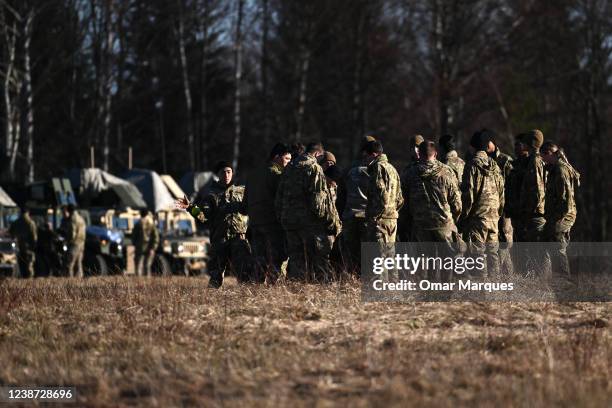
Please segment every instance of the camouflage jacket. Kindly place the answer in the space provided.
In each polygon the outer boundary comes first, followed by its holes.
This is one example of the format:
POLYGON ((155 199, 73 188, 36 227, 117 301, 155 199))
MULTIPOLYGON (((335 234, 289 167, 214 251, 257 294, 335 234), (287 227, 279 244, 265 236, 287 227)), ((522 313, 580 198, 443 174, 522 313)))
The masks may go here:
POLYGON ((154 221, 151 215, 148 215, 143 218, 134 226, 133 235, 133 240, 136 253, 144 253, 149 252, 152 250, 156 250, 160 241, 160 237, 154 221))
POLYGON ((205 196, 201 205, 191 205, 187 210, 193 217, 207 225, 210 230, 210 236, 211 242, 222 242, 241 234, 246 234, 248 221, 243 203, 245 188, 244 186, 237 186, 232 184, 225 186, 216 181, 207 196, 205 196))
POLYGON ((272 162, 267 165, 260 168, 252 172, 249 176, 245 191, 245 207, 249 216, 249 224, 253 226, 269 225, 280 224, 275 213, 275 199, 278 188, 283 172, 283 166, 272 162))
POLYGON ((538 151, 529 156, 521 186, 520 192, 519 211, 521 216, 526 218, 541 217, 544 215, 545 198, 546 173, 544 167, 544 163, 538 151))
POLYGON ((19 251, 35 251, 37 240, 37 229, 36 225, 32 219, 28 214, 22 214, 17 220, 10 225, 9 230, 10 235, 14 237, 17 241, 19 251))
POLYGON ((457 186, 461 182, 465 165, 464 160, 459 157, 456 150, 451 150, 453 151, 448 152, 442 162, 450 167, 453 171, 456 177, 457 186))
POLYGON ((505 181, 505 195, 506 193, 504 210, 507 217, 515 218, 520 216, 520 200, 522 185, 527 165, 529 159, 524 157, 513 160, 511 169, 505 181))
POLYGON ((453 229, 456 221, 461 213, 461 198, 453 168, 436 160, 421 162, 411 168, 406 176, 406 189, 402 190, 405 198, 405 206, 409 211, 414 225, 421 229, 429 230, 446 229, 453 229))
POLYGON ((547 228, 549 228, 556 232, 565 232, 569 230, 574 223, 577 215, 575 196, 575 190, 579 183, 580 174, 568 163, 560 160, 555 165, 547 166, 548 172, 545 201, 545 215, 547 228))
POLYGON ((303 154, 297 158, 293 164, 287 167, 283 176, 276 195, 275 207, 283 227, 287 230, 310 226, 319 225, 339 233, 340 222, 336 207, 331 205, 332 201, 329 196, 329 191, 323 170, 313 155, 309 154, 303 154))
POLYGON ((84 245, 86 238, 86 224, 84 220, 80 214, 76 210, 71 217, 62 219, 60 230, 63 231, 63 234, 66 240, 69 245, 84 245))
POLYGON ((366 219, 371 222, 381 219, 397 219, 399 211, 403 204, 403 200, 400 177, 395 168, 389 163, 386 155, 381 153, 368 167, 368 173, 370 177, 367 194, 368 200, 366 208, 366 219))
POLYGON ((353 218, 365 218, 365 214, 367 203, 367 190, 369 182, 369 177, 366 166, 360 161, 356 161, 351 167, 345 175, 338 189, 338 202, 339 207, 343 208, 342 215, 342 220, 349 220, 353 218))
POLYGON ((509 177, 513 167, 513 159, 511 156, 501 152, 497 147, 495 151, 491 156, 496 162, 503 176, 506 183, 509 177))
POLYGON ((499 218, 503 215, 504 197, 504 181, 500 170, 496 162, 483 151, 478 151, 474 156, 466 165, 464 170, 461 188, 462 194, 462 213, 460 219, 460 223, 468 223, 476 221, 483 223, 490 228, 497 229, 499 218))

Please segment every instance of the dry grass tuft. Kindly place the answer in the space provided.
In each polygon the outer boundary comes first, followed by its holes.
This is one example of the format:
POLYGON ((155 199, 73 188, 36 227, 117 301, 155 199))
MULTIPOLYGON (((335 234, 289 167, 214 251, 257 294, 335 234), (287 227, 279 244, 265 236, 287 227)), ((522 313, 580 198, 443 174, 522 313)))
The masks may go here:
POLYGON ((611 304, 487 303, 362 303, 359 283, 353 282, 323 286, 290 284, 271 287, 238 285, 231 281, 221 290, 208 289, 204 278, 161 278, 149 279, 110 277, 79 281, 54 278, 29 281, 5 280, 0 283, 0 384, 77 386, 79 406, 332 406, 395 406, 418 405, 432 406, 481 405, 566 406, 605 407, 612 396, 610 373, 612 363, 610 322, 611 304))

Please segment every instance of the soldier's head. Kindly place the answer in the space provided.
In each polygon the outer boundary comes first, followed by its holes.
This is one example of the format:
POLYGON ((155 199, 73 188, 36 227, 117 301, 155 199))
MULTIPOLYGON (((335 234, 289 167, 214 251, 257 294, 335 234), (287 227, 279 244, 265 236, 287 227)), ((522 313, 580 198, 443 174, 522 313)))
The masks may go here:
POLYGON ((299 142, 294 142, 291 146, 291 154, 293 158, 295 158, 303 154, 305 150, 305 145, 299 142))
POLYGON ((320 142, 309 142, 305 149, 305 153, 309 154, 317 158, 323 154, 324 152, 323 144, 320 142))
POLYGON ((149 210, 144 208, 143 208, 139 210, 141 218, 144 218, 148 216, 149 214, 149 210))
POLYGON ((470 141, 470 146, 476 151, 480 151, 489 152, 490 148, 491 148, 490 143, 494 138, 494 133, 487 129, 483 129, 474 133, 470 141))
POLYGON ((529 149, 527 145, 524 140, 525 136, 525 133, 521 133, 516 136, 514 147, 515 154, 517 158, 523 157, 527 157, 529 153, 529 149))
POLYGON ((269 161, 273 162, 285 168, 291 160, 292 156, 290 147, 283 143, 277 143, 273 148, 270 153, 269 157, 269 161))
POLYGON ((455 142, 455 138, 454 136, 449 134, 444 134, 446 135, 441 136, 438 143, 442 154, 445 154, 450 152, 454 150, 456 150, 455 142))
POLYGON ((411 139, 412 152, 411 155, 414 160, 418 160, 419 157, 418 148, 424 141, 424 137, 419 134, 415 134, 411 139))
POLYGON ((524 134, 524 138, 523 139, 525 143, 529 148, 533 152, 538 152, 543 144, 544 140, 544 136, 542 132, 538 129, 532 129, 524 134))
POLYGON ((326 151, 318 158, 320 166, 324 169, 322 170, 326 170, 332 166, 336 166, 336 159, 332 152, 326 151))
POLYGON ((427 140, 419 144, 418 149, 418 154, 419 160, 423 162, 432 161, 436 160, 437 154, 437 149, 436 144, 432 141, 427 140))
POLYGON ((373 161, 376 158, 384 153, 383 147, 381 142, 377 140, 371 142, 369 142, 365 148, 366 157, 366 161, 369 162, 373 161))
POLYGON ((68 204, 63 207, 63 213, 64 217, 69 218, 73 215, 76 209, 74 205, 72 204, 68 204))
POLYGON ((225 186, 227 186, 231 184, 233 177, 233 169, 231 163, 224 161, 220 161, 215 165, 214 170, 215 173, 219 179, 219 183, 225 186))
POLYGON ((558 161, 560 156, 561 150, 556 144, 550 141, 547 141, 541 146, 540 151, 542 159, 546 164, 554 164, 558 161))
POLYGON ((26 216, 30 214, 30 210, 29 207, 24 205, 20 207, 20 211, 22 215, 26 216))

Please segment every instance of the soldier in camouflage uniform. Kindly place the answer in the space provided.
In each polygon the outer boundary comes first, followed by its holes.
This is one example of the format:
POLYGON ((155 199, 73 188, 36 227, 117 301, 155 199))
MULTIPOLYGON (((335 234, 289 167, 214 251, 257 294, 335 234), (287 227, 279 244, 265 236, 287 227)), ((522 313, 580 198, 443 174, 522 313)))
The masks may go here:
POLYGON ((552 273, 568 277, 570 273, 569 263, 566 250, 570 237, 570 231, 576 219, 577 214, 575 196, 575 190, 579 185, 580 174, 571 166, 562 150, 555 143, 547 142, 542 146, 542 158, 546 165, 546 169, 548 173, 545 196, 545 210, 544 214, 546 221, 544 228, 543 241, 557 243, 554 253, 550 253, 552 268, 552 273))
MULTIPOLYGON (((395 252, 394 244, 396 240, 398 215, 404 201, 402 194, 400 178, 398 173, 388 160, 379 141, 368 142, 365 150, 368 156, 368 173, 370 177, 367 193, 368 200, 366 208, 366 217, 368 241, 379 243, 380 255, 384 257, 393 257, 395 252)), ((383 280, 397 281, 397 270, 389 270, 382 276, 383 280)))
POLYGON ((30 216, 29 209, 23 208, 21 212, 21 216, 10 226, 9 231, 10 235, 17 240, 18 250, 18 261, 21 277, 26 278, 33 278, 35 275, 34 267, 35 259, 35 253, 37 242, 37 229, 36 225, 30 216))
POLYGON ((453 232, 457 233, 456 223, 461 213, 462 206, 461 197, 453 169, 437 160, 437 152, 434 142, 426 141, 419 146, 419 162, 409 170, 406 176, 406 190, 402 190, 404 195, 405 202, 404 206, 408 209, 414 223, 414 236, 418 242, 453 242, 453 232))
POLYGON ((298 157, 292 165, 287 168, 277 192, 275 206, 286 234, 289 256, 288 279, 303 280, 327 281, 333 276, 329 257, 331 250, 329 235, 337 236, 341 231, 341 226, 337 210, 331 203, 330 194, 323 171, 316 158, 324 153, 321 143, 310 143, 302 156, 298 157))
MULTIPOLYGON (((499 249, 500 269, 504 274, 513 274, 513 266, 510 251, 513 240, 513 232, 511 220, 504 204, 504 214, 500 217, 498 227, 498 233, 500 245, 499 249)), ((501 152, 495 141, 494 133, 491 138, 492 140, 489 145, 488 152, 489 156, 493 158, 496 162, 501 171, 504 181, 506 200, 506 204, 508 201, 508 183, 512 169, 513 160, 511 156, 501 152)))
POLYGON ((350 169, 344 174, 339 185, 337 205, 342 217, 343 228, 341 236, 342 246, 342 254, 346 270, 352 273, 358 273, 360 268, 361 256, 361 242, 367 242, 367 235, 365 217, 365 212, 367 204, 367 190, 369 182, 369 176, 367 170, 367 155, 365 151, 367 143, 377 140, 372 136, 365 136, 362 140, 360 148, 361 157, 353 162, 350 169))
POLYGON ((161 240, 152 215, 148 210, 140 210, 141 220, 134 226, 133 235, 133 241, 135 249, 135 260, 136 272, 138 276, 151 276, 151 270, 155 255, 155 252, 161 240))
POLYGON ((456 177, 457 185, 461 182, 464 168, 465 164, 464 160, 459 157, 455 147, 454 140, 454 136, 448 134, 441 137, 439 141, 439 145, 441 150, 441 162, 449 166, 453 171, 456 177))
POLYGON ((287 253, 285 235, 274 207, 275 198, 284 170, 291 160, 290 148, 283 144, 279 143, 272 149, 267 164, 250 173, 245 193, 245 204, 249 218, 250 241, 259 276, 254 279, 259 280, 266 280, 270 283, 275 283, 280 276, 283 263, 287 260, 287 253))
POLYGON ((86 224, 82 216, 78 213, 73 205, 68 205, 63 208, 63 218, 60 227, 68 248, 66 264, 66 276, 83 278, 83 270, 83 258, 85 246, 86 234, 86 224))
POLYGON ((251 249, 246 237, 248 219, 244 205, 244 186, 233 185, 233 170, 231 164, 227 162, 218 162, 214 169, 219 179, 213 186, 201 205, 190 204, 186 197, 176 203, 180 209, 186 209, 194 218, 208 225, 210 232, 211 249, 208 262, 208 272, 210 276, 209 287, 218 288, 223 284, 224 274, 228 267, 232 267, 239 282, 252 281, 251 249))
MULTIPOLYGON (((418 147, 424 140, 422 135, 417 134, 411 139, 410 144, 411 149, 410 154, 409 162, 402 172, 400 178, 402 191, 407 190, 408 189, 407 180, 407 175, 411 168, 417 164, 419 159, 418 147)), ((408 208, 404 207, 399 211, 398 226, 398 233, 399 241, 406 242, 416 240, 412 233, 413 225, 411 217, 408 208)))
POLYGON ((462 194, 462 212, 459 223, 463 234, 464 240, 468 243, 470 250, 474 255, 479 256, 486 253, 487 257, 487 270, 482 272, 485 278, 487 274, 495 276, 499 273, 498 239, 498 226, 499 218, 503 215, 504 197, 504 180, 498 165, 486 152, 491 140, 491 132, 479 131, 474 134, 470 142, 476 152, 474 156, 465 166, 461 188, 462 194))

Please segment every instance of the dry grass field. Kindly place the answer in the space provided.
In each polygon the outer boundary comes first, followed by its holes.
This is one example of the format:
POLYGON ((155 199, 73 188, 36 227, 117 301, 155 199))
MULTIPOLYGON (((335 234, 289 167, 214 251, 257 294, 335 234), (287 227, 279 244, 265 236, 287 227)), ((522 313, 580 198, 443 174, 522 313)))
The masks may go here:
POLYGON ((321 286, 310 285, 242 286, 231 281, 221 290, 206 289, 206 278, 139 278, 111 277, 79 281, 62 279, 10 280, 0 281, 0 385, 61 385, 77 387, 78 406, 208 406, 212 407, 341 406, 531 406, 608 407, 612 398, 612 339, 610 327, 611 303, 540 304, 536 303, 361 303, 359 282, 321 286))

